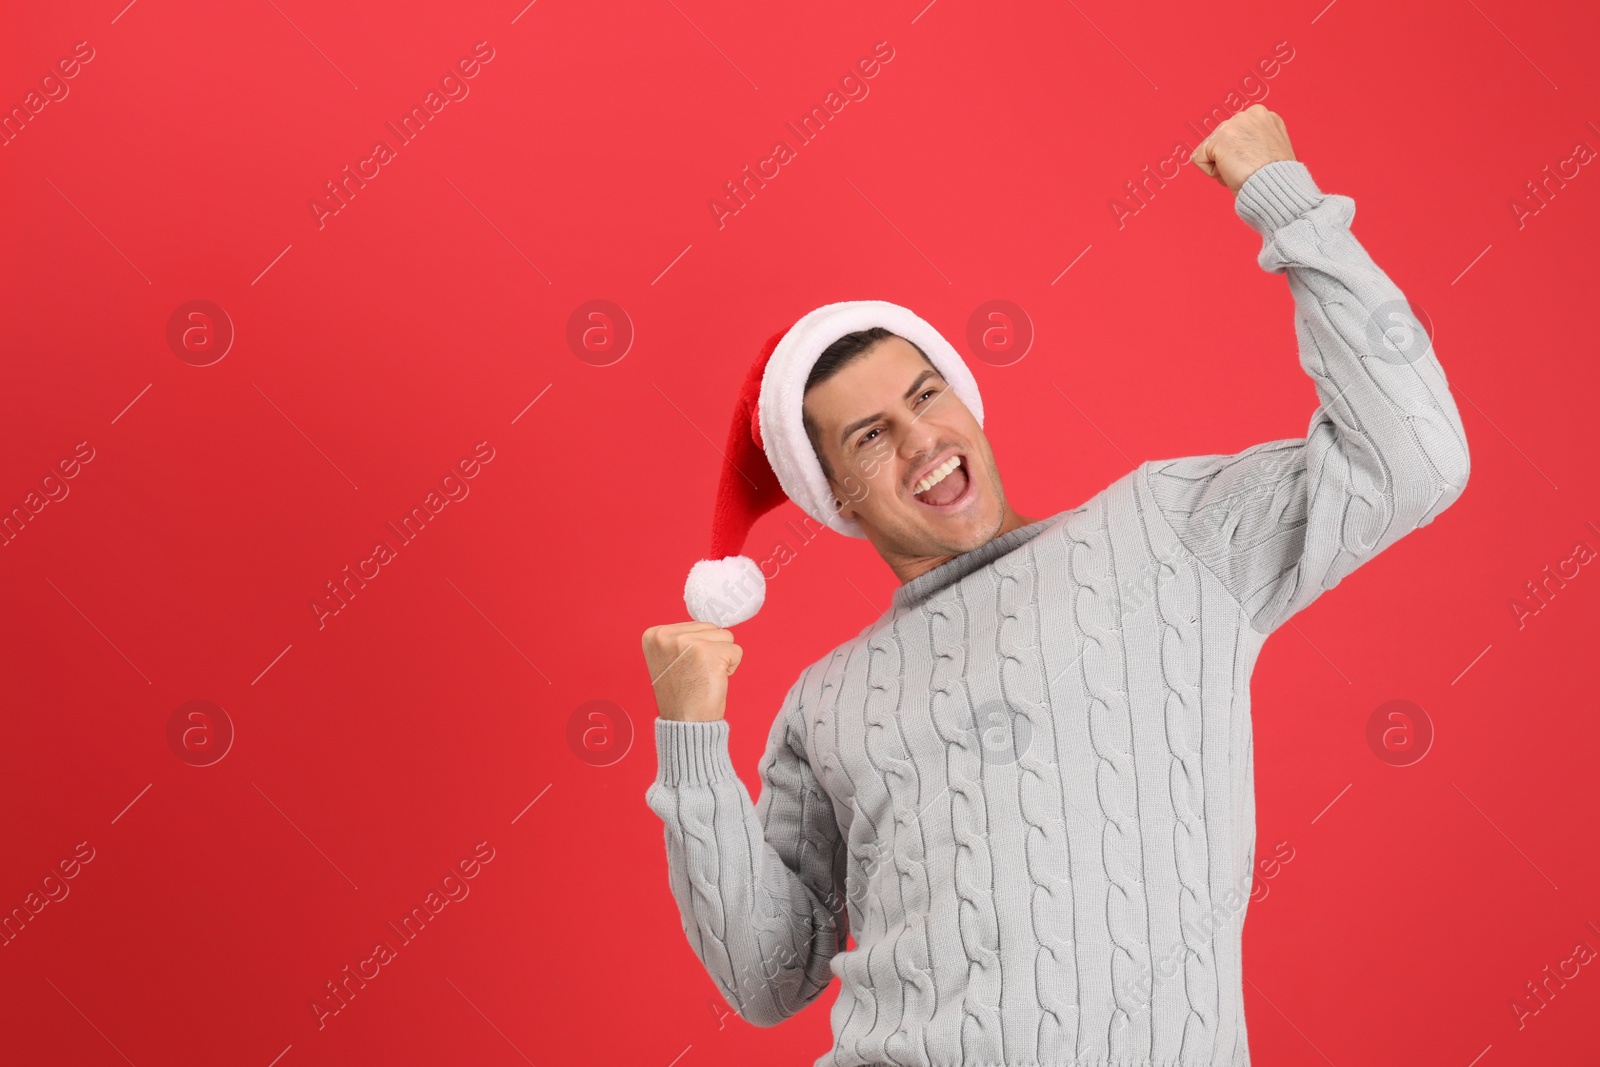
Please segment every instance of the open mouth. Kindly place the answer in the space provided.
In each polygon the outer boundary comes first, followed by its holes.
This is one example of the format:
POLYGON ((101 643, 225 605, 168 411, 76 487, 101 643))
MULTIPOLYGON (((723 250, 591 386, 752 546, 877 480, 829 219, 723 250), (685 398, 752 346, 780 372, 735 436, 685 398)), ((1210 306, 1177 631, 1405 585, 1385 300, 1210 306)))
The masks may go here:
POLYGON ((922 505, 939 510, 952 510, 965 504, 973 494, 973 485, 965 456, 957 454, 950 457, 927 474, 913 488, 912 497, 922 505))

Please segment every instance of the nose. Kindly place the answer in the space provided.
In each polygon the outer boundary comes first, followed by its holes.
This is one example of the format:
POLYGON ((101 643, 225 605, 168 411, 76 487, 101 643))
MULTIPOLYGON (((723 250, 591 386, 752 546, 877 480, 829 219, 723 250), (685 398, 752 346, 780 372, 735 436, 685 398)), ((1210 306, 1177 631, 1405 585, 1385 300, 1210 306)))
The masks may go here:
POLYGON ((914 460, 921 456, 925 456, 938 444, 940 437, 940 430, 926 418, 917 418, 909 425, 901 438, 901 455, 908 460, 914 460))

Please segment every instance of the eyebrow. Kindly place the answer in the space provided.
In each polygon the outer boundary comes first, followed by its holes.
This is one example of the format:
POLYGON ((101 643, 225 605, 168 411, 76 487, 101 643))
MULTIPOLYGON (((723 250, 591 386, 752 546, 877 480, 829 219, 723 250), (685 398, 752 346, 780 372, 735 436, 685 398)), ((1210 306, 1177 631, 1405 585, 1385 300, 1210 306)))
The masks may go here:
MULTIPOLYGON (((839 440, 842 448, 854 433, 885 417, 884 412, 878 412, 855 421, 844 428, 841 432, 839 440)), ((909 400, 920 391, 925 382, 931 377, 941 377, 936 369, 930 367, 924 370, 914 381, 904 395, 903 399, 909 400)))

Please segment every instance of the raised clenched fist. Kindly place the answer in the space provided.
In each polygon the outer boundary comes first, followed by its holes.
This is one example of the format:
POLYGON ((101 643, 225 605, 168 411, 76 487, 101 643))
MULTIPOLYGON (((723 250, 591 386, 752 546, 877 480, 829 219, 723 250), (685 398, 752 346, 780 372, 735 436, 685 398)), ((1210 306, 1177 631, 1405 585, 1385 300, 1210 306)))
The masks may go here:
POLYGON ((1208 136, 1191 155, 1191 160, 1207 175, 1214 178, 1235 194, 1255 171, 1269 162, 1295 159, 1283 119, 1263 105, 1257 103, 1227 119, 1208 136))
POLYGON ((742 648, 735 643, 732 632, 705 622, 689 621, 649 627, 643 634, 642 646, 655 693, 659 717, 676 721, 714 721, 724 718, 729 679, 742 660, 742 648))

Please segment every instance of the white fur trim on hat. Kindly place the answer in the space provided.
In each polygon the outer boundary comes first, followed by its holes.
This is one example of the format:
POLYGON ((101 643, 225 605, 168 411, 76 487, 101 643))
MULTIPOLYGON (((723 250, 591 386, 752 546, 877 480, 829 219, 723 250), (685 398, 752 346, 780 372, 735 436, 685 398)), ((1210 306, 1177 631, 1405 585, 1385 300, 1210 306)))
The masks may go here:
POLYGON ((919 346, 982 427, 983 409, 977 383, 959 353, 932 325, 905 307, 877 299, 829 303, 806 314, 786 333, 773 352, 764 371, 759 394, 758 417, 764 452, 785 493, 809 515, 847 537, 866 538, 858 521, 841 516, 834 505, 834 497, 804 429, 802 414, 805 381, 821 352, 844 335, 877 326, 885 328, 919 346))
POLYGON ((692 566, 686 583, 684 596, 691 618, 725 628, 747 621, 758 612, 765 599, 765 579, 757 563, 749 557, 737 555, 715 560, 700 560, 692 566))

